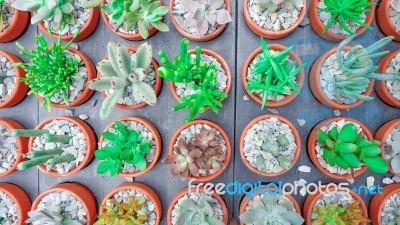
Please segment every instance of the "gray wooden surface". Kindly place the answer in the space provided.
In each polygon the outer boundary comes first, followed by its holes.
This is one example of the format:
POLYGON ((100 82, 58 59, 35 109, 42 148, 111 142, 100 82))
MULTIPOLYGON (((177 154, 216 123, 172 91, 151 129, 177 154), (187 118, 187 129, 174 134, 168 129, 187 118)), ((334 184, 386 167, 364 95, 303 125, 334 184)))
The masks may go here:
MULTIPOLYGON (((301 134, 302 146, 300 158, 296 166, 286 174, 275 178, 265 178, 255 174, 245 167, 240 157, 238 145, 240 134, 247 122, 260 115, 270 113, 266 111, 260 111, 260 106, 252 101, 243 101, 245 93, 240 77, 244 62, 250 53, 259 46, 259 38, 248 29, 243 18, 243 4, 241 0, 231 2, 233 21, 221 36, 212 41, 198 44, 204 48, 208 48, 222 55, 229 65, 233 76, 231 92, 222 109, 218 115, 208 112, 198 117, 213 120, 222 126, 228 134, 235 147, 233 157, 225 173, 211 183, 227 183, 235 180, 241 182, 291 182, 303 178, 310 182, 337 182, 322 175, 312 164, 308 157, 306 149, 306 142, 309 131, 320 121, 334 116, 332 110, 319 103, 312 95, 308 87, 307 79, 300 95, 290 104, 278 109, 280 114, 286 117, 295 124, 301 134), (296 169, 300 165, 307 165, 312 167, 312 173, 298 173, 296 169), (297 118, 306 120, 306 124, 302 127, 297 126, 297 118)), ((163 152, 161 159, 167 155, 169 141, 173 133, 183 122, 186 115, 184 111, 172 113, 170 109, 176 102, 170 92, 166 82, 159 96, 157 105, 153 107, 148 106, 134 111, 115 109, 107 120, 99 120, 99 111, 103 98, 98 92, 85 104, 72 109, 75 116, 86 113, 90 117, 87 121, 92 127, 98 137, 108 124, 118 118, 125 116, 139 116, 150 120, 159 130, 162 136, 164 145, 163 152), (94 108, 93 101, 98 101, 94 108)), ((41 192, 60 182, 71 181, 81 182, 89 187, 94 193, 99 202, 112 189, 127 181, 121 177, 111 177, 96 174, 97 160, 94 160, 88 167, 73 176, 64 178, 56 178, 48 176, 34 169, 22 172, 16 172, 0 181, 14 183, 19 185, 28 192, 32 200, 41 192)), ((299 49, 312 46, 312 50, 299 54, 306 66, 306 76, 316 58, 337 44, 324 40, 314 33, 310 25, 296 29, 289 37, 280 40, 268 41, 268 43, 279 43, 287 46, 294 45, 299 49)), ((187 183, 175 177, 170 177, 169 166, 163 165, 160 161, 149 173, 135 179, 152 187, 160 196, 163 206, 164 213, 162 224, 166 224, 166 214, 170 201, 181 189, 186 187, 187 183)), ((28 96, 23 102, 12 108, 0 109, 0 117, 6 117, 14 119, 20 122, 27 128, 34 128, 40 121, 52 116, 65 115, 65 109, 54 109, 52 113, 47 112, 46 108, 40 107, 37 99, 33 96, 28 96)), ((342 111, 341 114, 354 118, 366 124, 373 134, 379 126, 389 120, 400 116, 399 111, 384 104, 374 93, 375 99, 355 109, 348 111, 342 111)), ((138 46, 143 42, 133 42, 124 40, 111 32, 100 18, 99 25, 94 34, 87 39, 78 43, 79 49, 89 56, 95 64, 101 60, 106 53, 106 46, 109 41, 131 45, 138 46)), ((182 37, 174 28, 168 16, 165 20, 172 32, 164 33, 159 32, 148 40, 153 46, 155 54, 162 49, 170 55, 178 53, 179 47, 179 42, 182 37)), ((224 195, 224 199, 227 204, 230 216, 237 220, 241 196, 224 195)), ((374 29, 355 40, 367 46, 383 36, 374 23, 374 29)), ((34 34, 38 32, 36 26, 30 25, 28 30, 18 41, 30 48, 35 44, 34 34)), ((0 44, 0 49, 19 55, 15 43, 0 44)), ((356 179, 355 185, 365 184, 365 177, 372 174, 368 172, 356 179)), ((399 43, 393 43, 386 48, 392 50, 400 47, 399 43)), ((374 175, 376 179, 376 184, 380 183, 384 175, 374 175)), ((300 205, 304 202, 305 197, 297 195, 300 205)), ((371 196, 363 196, 368 206, 371 196)), ((163 0, 164 4, 168 5, 169 1, 163 0)), ((195 47, 195 43, 191 43, 191 47, 195 47)), ((156 54, 155 59, 160 60, 156 54)))

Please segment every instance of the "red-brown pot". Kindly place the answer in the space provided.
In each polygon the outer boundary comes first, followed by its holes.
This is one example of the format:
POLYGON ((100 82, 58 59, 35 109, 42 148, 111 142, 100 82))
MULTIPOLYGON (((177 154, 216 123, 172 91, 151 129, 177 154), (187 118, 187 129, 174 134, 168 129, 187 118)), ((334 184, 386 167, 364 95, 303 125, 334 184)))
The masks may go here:
MULTIPOLYGON (((156 225, 159 225, 162 218, 162 205, 159 197, 155 191, 148 186, 141 183, 135 182, 131 183, 125 183, 114 189, 105 196, 101 204, 102 205, 106 205, 107 201, 113 197, 117 192, 125 190, 135 190, 140 192, 144 194, 151 200, 155 207, 156 215, 156 225)), ((99 213, 104 213, 105 209, 101 208, 100 210, 99 208, 99 213)))
MULTIPOLYGON (((382 100, 387 104, 397 108, 400 108, 400 101, 395 98, 394 97, 390 92, 387 86, 386 81, 377 80, 375 83, 375 89, 377 93, 377 94, 380 98, 382 100)), ((397 50, 385 56, 381 61, 380 60, 378 72, 382 74, 386 74, 387 69, 390 64, 392 59, 395 58, 399 53, 400 55, 400 50, 397 50)))
MULTIPOLYGON (((324 33, 323 34, 323 30, 325 26, 321 19, 320 19, 317 7, 319 0, 312 0, 309 9, 309 18, 312 26, 315 32, 323 38, 329 41, 336 42, 340 42, 350 36, 348 35, 338 35, 334 33, 329 29, 324 33)), ((369 8, 370 12, 366 13, 366 18, 365 23, 369 25, 371 25, 374 18, 375 10, 375 5, 374 0, 369 0, 369 1, 374 4, 369 8)), ((367 29, 367 27, 361 26, 356 32, 356 36, 359 36, 364 33, 367 29)))
MULTIPOLYGON (((262 98, 255 94, 250 92, 246 87, 248 86, 247 76, 249 67, 252 62, 257 56, 258 54, 262 53, 262 47, 259 47, 251 53, 251 54, 247 59, 243 67, 242 72, 242 79, 243 85, 247 94, 251 99, 259 104, 262 104, 262 98)), ((292 94, 279 101, 275 101, 269 100, 267 101, 266 106, 271 107, 280 107, 288 104, 294 100, 299 94, 293 91, 292 94)), ((300 92, 303 86, 305 77, 305 72, 303 68, 298 74, 296 78, 296 81, 298 85, 298 90, 299 88, 300 92)), ((289 58, 296 62, 296 66, 300 66, 302 63, 300 57, 293 51, 289 51, 289 58)), ((277 51, 282 51, 288 47, 278 44, 268 44, 269 49, 277 51)))
MULTIPOLYGON (((384 124, 379 128, 378 129, 375 135, 375 140, 377 140, 381 142, 382 143, 381 150, 382 148, 381 156, 385 159, 386 159, 385 148, 385 143, 388 136, 395 127, 400 126, 400 119, 394 119, 384 124)), ((389 168, 389 172, 397 176, 400 176, 400 173, 395 173, 392 168, 390 163, 388 160, 389 168)))
POLYGON ((381 190, 382 194, 376 193, 373 197, 370 203, 369 211, 371 222, 374 225, 382 225, 381 219, 384 206, 387 200, 392 196, 400 192, 400 184, 391 184, 386 186, 381 190))
MULTIPOLYGON (((0 108, 6 108, 14 106, 21 102, 25 97, 27 93, 28 89, 28 87, 25 83, 21 82, 20 81, 21 78, 25 78, 26 72, 20 67, 14 67, 14 69, 16 73, 16 84, 12 93, 4 102, 0 102, 0 108)), ((9 53, 5 51, 0 50, 0 55, 2 55, 6 57, 12 64, 20 62, 22 62, 18 57, 9 53)))
POLYGON ((200 124, 205 124, 215 129, 220 132, 221 135, 225 141, 226 148, 226 157, 224 161, 225 168, 222 169, 213 174, 210 174, 206 176, 195 177, 189 174, 187 180, 192 180, 192 179, 196 182, 205 182, 213 180, 222 174, 228 166, 230 162, 232 151, 231 143, 227 134, 223 129, 222 127, 212 121, 199 119, 198 120, 194 120, 189 123, 183 125, 176 131, 175 132, 171 139, 169 147, 169 155, 173 155, 174 153, 174 146, 181 132, 187 128, 188 128, 193 125, 200 124))
POLYGON ((305 15, 307 7, 306 6, 306 0, 303 0, 303 2, 304 6, 300 12, 299 16, 295 23, 290 27, 288 29, 277 31, 268 30, 259 26, 258 24, 254 22, 250 15, 248 8, 249 0, 244 0, 243 2, 244 14, 244 18, 247 25, 257 36, 261 36, 268 39, 278 39, 283 38, 289 35, 299 26, 305 15))
POLYGON ((273 173, 263 172, 258 170, 249 163, 244 154, 244 139, 246 135, 248 130, 255 124, 260 121, 272 118, 273 117, 277 118, 277 119, 286 124, 287 124, 292 131, 295 139, 296 147, 296 151, 292 160, 292 166, 294 166, 299 158, 301 149, 301 139, 299 134, 295 126, 287 119, 282 116, 273 114, 266 114, 268 115, 263 115, 256 118, 249 122, 243 129, 240 138, 240 155, 244 164, 253 172, 262 176, 269 177, 279 176, 287 172, 292 168, 286 169, 282 171, 277 173, 273 173))
MULTIPOLYGON (((184 196, 189 193, 188 188, 184 188, 173 198, 168 209, 167 219, 167 223, 168 225, 172 225, 172 212, 176 203, 178 202, 178 200, 184 196)), ((219 202, 222 208, 223 214, 223 222, 224 224, 228 224, 228 211, 225 202, 221 196, 213 191, 211 195, 213 197, 219 202)), ((204 192, 204 186, 200 186, 198 189, 200 192, 204 192)), ((192 194, 196 192, 196 187, 192 187, 191 190, 192 194)))
POLYGON ((96 217, 97 205, 96 199, 94 195, 90 189, 84 185, 76 182, 69 183, 62 183, 54 186, 46 191, 42 192, 35 200, 32 205, 31 210, 33 211, 37 209, 37 207, 42 199, 49 194, 55 192, 63 192, 71 195, 75 197, 80 202, 81 202, 85 210, 86 214, 87 221, 86 225, 92 225, 95 221, 96 217))
POLYGON ((14 8, 14 13, 13 18, 11 23, 4 31, 0 33, 0 42, 4 43, 5 42, 9 42, 14 40, 21 36, 26 29, 28 25, 30 16, 28 11, 21 11, 14 8))
MULTIPOLYGON (((90 126, 84 121, 78 118, 73 117, 61 116, 53 117, 44 120, 34 129, 41 129, 47 124, 55 120, 65 120, 70 122, 78 126, 84 135, 86 140, 87 144, 86 152, 84 160, 76 167, 67 173, 65 174, 60 174, 54 170, 47 171, 45 166, 41 165, 37 166, 39 170, 49 175, 56 177, 63 177, 70 176, 78 172, 87 166, 91 161, 93 157, 94 153, 96 149, 96 139, 95 134, 90 126)), ((29 151, 33 151, 32 149, 35 138, 31 137, 29 140, 29 151)))
MULTIPOLYGON (((156 143, 156 148, 154 158, 152 162, 148 165, 144 171, 139 171, 132 173, 122 173, 122 172, 118 175, 125 177, 138 177, 143 175, 148 172, 155 166, 161 155, 162 149, 162 141, 161 136, 159 132, 155 126, 152 123, 145 119, 138 117, 131 116, 129 117, 125 117, 115 120, 118 121, 135 121, 142 124, 148 128, 152 134, 156 143)), ((111 123, 104 129, 104 132, 108 131, 109 129, 115 125, 115 121, 111 123)), ((103 136, 101 136, 100 139, 99 144, 99 148, 102 148, 104 140, 103 136)))
MULTIPOLYGON (((315 98, 320 102, 330 108, 335 109, 343 110, 355 108, 364 103, 365 102, 361 100, 357 100, 354 104, 340 104, 333 101, 328 98, 325 93, 321 86, 320 81, 320 72, 323 64, 327 58, 331 55, 336 53, 337 47, 330 50, 318 58, 314 63, 311 69, 309 76, 309 85, 312 92, 315 98)), ((375 81, 374 79, 370 79, 370 83, 366 91, 361 94, 369 97, 373 90, 374 85, 375 81)), ((345 46, 343 50, 348 51, 352 48, 349 46, 345 46)))
POLYGON ((349 179, 357 177, 364 173, 367 169, 367 168, 364 164, 359 170, 355 171, 354 172, 354 177, 350 174, 338 175, 340 174, 333 174, 331 173, 323 167, 322 166, 319 162, 317 158, 317 155, 315 147, 317 143, 317 140, 316 135, 318 130, 325 126, 343 119, 350 122, 360 125, 362 132, 367 138, 367 139, 372 141, 373 137, 371 133, 367 127, 362 123, 358 121, 351 118, 345 117, 333 117, 335 118, 330 118, 322 121, 315 126, 312 130, 309 136, 307 146, 309 156, 314 165, 318 168, 317 169, 328 177, 340 180, 349 179))
POLYGON ((395 37, 394 41, 400 41, 400 33, 396 33, 396 28, 390 18, 389 13, 390 0, 381 0, 379 4, 377 11, 376 20, 379 27, 383 32, 386 36, 393 36, 395 37))
POLYGON ((28 219, 28 212, 30 211, 31 207, 31 201, 27 193, 20 187, 14 184, 8 183, 0 183, 0 191, 4 192, 13 199, 13 200, 17 206, 19 214, 19 219, 16 225, 26 225, 25 221, 28 219))
MULTIPOLYGON (((183 29, 176 19, 174 14, 173 13, 173 9, 175 5, 175 0, 170 0, 169 11, 170 18, 174 26, 179 33, 185 37, 192 41, 201 42, 202 42, 210 41, 218 37, 226 28, 228 24, 224 24, 219 26, 215 31, 209 34, 203 35, 205 36, 200 36, 194 35, 190 33, 183 29)), ((224 1, 226 5, 226 9, 230 14, 231 9, 230 2, 230 0, 224 0, 224 1)))

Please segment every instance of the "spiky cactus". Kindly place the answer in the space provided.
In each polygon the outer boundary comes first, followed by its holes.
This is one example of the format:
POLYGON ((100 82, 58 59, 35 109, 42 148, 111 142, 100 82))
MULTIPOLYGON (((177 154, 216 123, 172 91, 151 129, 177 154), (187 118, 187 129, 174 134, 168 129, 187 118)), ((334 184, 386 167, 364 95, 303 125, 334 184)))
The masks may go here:
POLYGON ((50 205, 45 208, 47 209, 32 211, 28 212, 29 217, 30 218, 24 222, 28 224, 31 223, 43 225, 83 225, 82 223, 76 220, 72 220, 68 214, 66 213, 62 213, 62 209, 60 206, 56 205, 50 205))
POLYGON ((108 47, 108 59, 104 60, 97 65, 97 68, 102 77, 93 80, 87 83, 88 88, 99 91, 105 91, 109 89, 110 93, 104 101, 100 111, 100 118, 103 119, 107 118, 119 100, 123 95, 126 87, 131 86, 136 99, 143 101, 152 106, 156 104, 157 98, 154 89, 148 84, 144 82, 144 80, 150 68, 152 57, 152 46, 148 43, 141 44, 136 53, 136 57, 132 58, 131 54, 125 45, 116 45, 112 42, 109 42, 108 47))

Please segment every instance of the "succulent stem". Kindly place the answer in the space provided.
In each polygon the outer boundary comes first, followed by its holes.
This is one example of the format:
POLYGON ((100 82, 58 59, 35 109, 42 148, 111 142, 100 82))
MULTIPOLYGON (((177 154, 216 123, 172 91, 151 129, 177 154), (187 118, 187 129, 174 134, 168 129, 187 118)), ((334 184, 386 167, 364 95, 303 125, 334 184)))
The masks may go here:
POLYGON ((48 142, 57 143, 69 144, 72 138, 72 136, 66 135, 56 135, 47 133, 43 135, 44 139, 48 142))
POLYGON ((50 132, 47 130, 28 130, 20 129, 16 129, 14 130, 13 131, 13 135, 19 137, 39 137, 45 134, 47 134, 50 132))
POLYGON ((31 159, 38 158, 46 156, 50 156, 59 155, 63 153, 63 150, 60 148, 56 148, 48 150, 32 151, 30 152, 25 155, 26 158, 31 159))
POLYGON ((18 170, 25 170, 33 167, 36 166, 46 163, 49 159, 53 158, 53 156, 46 156, 42 157, 36 158, 19 163, 17 167, 18 170))
POLYGON ((58 164, 63 163, 71 162, 77 159, 76 158, 76 157, 70 154, 66 154, 68 155, 58 156, 50 159, 46 162, 51 166, 54 166, 58 164))

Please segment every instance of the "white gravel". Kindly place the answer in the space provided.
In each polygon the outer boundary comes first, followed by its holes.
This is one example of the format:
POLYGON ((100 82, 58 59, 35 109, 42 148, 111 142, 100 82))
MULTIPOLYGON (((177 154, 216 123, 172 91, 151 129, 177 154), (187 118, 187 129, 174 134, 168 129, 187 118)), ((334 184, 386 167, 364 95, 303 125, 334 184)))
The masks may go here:
MULTIPOLYGON (((331 204, 336 204, 340 206, 341 207, 345 207, 350 204, 356 201, 355 200, 349 193, 348 193, 341 191, 339 191, 335 193, 328 193, 324 195, 319 199, 317 201, 314 206, 315 207, 319 205, 327 206, 331 204)), ((312 212, 311 220, 313 221, 317 218, 317 214, 313 213, 312 212)))
POLYGON ((10 61, 4 56, 0 54, 0 103, 5 101, 9 97, 11 96, 12 92, 13 92, 17 81, 16 80, 16 72, 10 61))
MULTIPOLYGON (((397 54, 391 61, 387 68, 386 72, 387 74, 396 75, 400 76, 400 54, 397 54)), ((388 88, 393 97, 399 101, 400 101, 400 81, 398 80, 394 81, 385 81, 388 88)))
POLYGON ((395 194, 389 197, 384 204, 381 216, 381 219, 382 225, 387 225, 389 221, 396 219, 398 219, 397 225, 399 223, 400 219, 400 193, 395 193, 395 194))
POLYGON ((13 19, 14 13, 14 9, 11 5, 13 1, 11 0, 4 0, 2 5, 1 9, 3 13, 3 22, 2 29, 0 29, 0 32, 4 31, 7 27, 8 28, 11 23, 13 19))
POLYGON ((15 202, 9 195, 2 191, 0 191, 0 217, 4 218, 2 225, 14 225, 18 224, 19 218, 20 217, 17 204, 15 202))
POLYGON ((396 28, 396 32, 399 32, 400 30, 400 12, 396 11, 394 7, 393 8, 393 4, 394 0, 392 0, 390 4, 389 5, 389 15, 390 19, 395 27, 396 28))
MULTIPOLYGON (((400 125, 398 126, 397 126, 392 130, 391 130, 386 139, 384 143, 385 155, 386 159, 390 162, 396 157, 400 157, 400 125)), ((399 173, 400 171, 396 171, 394 172, 399 173)))
POLYGON ((12 135, 12 131, 2 124, 0 124, 0 173, 3 173, 9 170, 15 162, 18 155, 18 149, 17 142, 16 138, 12 135))

